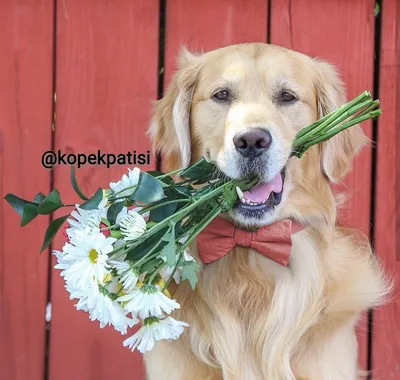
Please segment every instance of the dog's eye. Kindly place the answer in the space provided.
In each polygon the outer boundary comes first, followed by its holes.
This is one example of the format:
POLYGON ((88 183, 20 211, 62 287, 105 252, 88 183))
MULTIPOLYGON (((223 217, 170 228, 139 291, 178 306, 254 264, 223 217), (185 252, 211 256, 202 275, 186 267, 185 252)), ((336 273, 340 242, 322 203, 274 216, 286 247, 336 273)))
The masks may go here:
POLYGON ((226 90, 222 90, 217 92, 211 97, 213 98, 220 101, 225 101, 229 99, 229 92, 226 90))
POLYGON ((285 92, 282 92, 280 97, 282 102, 292 102, 297 100, 297 98, 291 93, 287 91, 283 91, 285 92))

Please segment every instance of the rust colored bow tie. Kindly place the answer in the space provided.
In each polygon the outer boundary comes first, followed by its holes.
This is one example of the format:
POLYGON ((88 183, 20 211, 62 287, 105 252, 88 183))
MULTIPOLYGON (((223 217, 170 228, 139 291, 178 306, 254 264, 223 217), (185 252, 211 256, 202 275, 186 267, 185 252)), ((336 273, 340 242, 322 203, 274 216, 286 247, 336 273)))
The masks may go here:
POLYGON ((291 236, 306 227, 299 223, 289 220, 278 221, 270 225, 264 226, 253 232, 236 228, 231 222, 220 217, 217 217, 198 235, 197 240, 199 255, 204 264, 211 263, 221 258, 231 251, 235 246, 246 247, 250 247, 267 257, 284 266, 288 265, 292 242, 291 236))

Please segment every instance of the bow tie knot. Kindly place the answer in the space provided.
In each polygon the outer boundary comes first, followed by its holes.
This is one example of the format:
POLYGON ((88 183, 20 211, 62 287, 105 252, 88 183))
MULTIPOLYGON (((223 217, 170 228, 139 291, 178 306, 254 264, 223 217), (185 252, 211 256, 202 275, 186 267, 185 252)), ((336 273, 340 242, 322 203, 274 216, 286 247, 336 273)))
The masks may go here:
POLYGON ((282 220, 266 226, 264 226, 255 231, 248 231, 237 228, 227 220, 218 216, 198 235, 197 240, 199 255, 204 264, 210 263, 221 258, 231 251, 236 246, 248 248, 253 248, 266 257, 271 259, 284 266, 288 265, 292 241, 291 236, 306 227, 298 223, 288 220, 282 220))
POLYGON ((250 231, 240 230, 242 229, 235 228, 234 231, 234 241, 236 246, 244 247, 248 248, 251 247, 253 241, 254 233, 250 231))

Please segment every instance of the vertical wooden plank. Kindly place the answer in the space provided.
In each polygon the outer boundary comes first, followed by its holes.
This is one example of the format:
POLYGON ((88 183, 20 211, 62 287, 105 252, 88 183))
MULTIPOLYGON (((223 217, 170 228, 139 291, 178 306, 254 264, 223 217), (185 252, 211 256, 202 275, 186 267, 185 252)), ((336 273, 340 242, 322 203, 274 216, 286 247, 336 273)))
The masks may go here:
MULTIPOLYGON (((366 89, 373 90, 374 29, 374 0, 361 0, 345 1, 327 0, 321 7, 321 2, 317 0, 286 0, 282 1, 272 0, 271 15, 271 43, 281 45, 307 54, 325 59, 336 65, 342 73, 347 86, 349 99, 353 98, 366 89)), ((365 148, 355 161, 353 170, 346 179, 347 192, 349 196, 347 216, 343 222, 359 229, 369 236, 370 216, 371 148, 365 148)), ((367 326, 365 316, 361 322, 359 331, 360 353, 361 364, 366 368, 367 354, 367 326)), ((368 137, 372 136, 371 122, 363 123, 363 127, 368 137)))
POLYGON ((392 277, 395 282, 395 286, 390 303, 374 311, 373 318, 374 324, 372 344, 372 370, 374 379, 389 380, 396 380, 400 378, 400 287, 400 193, 399 189, 400 171, 400 68, 400 3, 396 0, 384 0, 382 8, 382 18, 380 64, 380 77, 379 95, 383 112, 378 121, 376 193, 375 204, 375 245, 377 254, 381 257, 386 270, 392 277))
MULTIPOLYGON (((104 153, 126 153, 130 151, 145 152, 151 148, 146 133, 151 111, 151 102, 157 98, 158 40, 159 9, 157 0, 84 1, 74 0, 57 1, 57 45, 56 74, 57 105, 56 148, 68 153, 95 153, 99 149, 104 153)), ((76 311, 65 290, 59 274, 54 272, 52 280, 52 295, 53 315, 51 335, 50 378, 58 380, 68 379, 95 380, 117 379, 122 380, 138 380, 143 378, 143 368, 141 355, 130 351, 122 346, 124 337, 110 327, 101 330, 97 323, 90 322, 86 313, 76 311)), ((131 164, 110 167, 86 165, 77 172, 84 191, 92 194, 99 186, 108 186, 110 180, 118 180, 131 164)), ((55 187, 59 189, 65 202, 76 201, 69 184, 69 168, 60 166, 55 169, 55 187)), ((154 166, 154 162, 140 168, 147 170, 154 166)), ((59 239, 55 245, 61 247, 63 239, 59 239)))
MULTIPOLYGON (((50 184, 50 172, 41 166, 41 155, 51 147, 52 99, 52 72, 53 6, 51 0, 21 0, 12 2, 0 1, 0 49, 1 53, 0 68, 0 193, 1 197, 10 192, 15 193, 25 198, 33 199, 38 191, 48 192, 50 184)), ((20 218, 3 199, 0 204, 0 358, 1 378, 9 380, 42 380, 44 375, 45 351, 45 312, 48 280, 47 276, 48 258, 46 252, 39 256, 42 236, 38 231, 44 231, 48 223, 48 218, 44 217, 39 218, 23 229, 19 229, 20 218)))
POLYGON ((268 0, 255 0, 251 2, 244 0, 223 0, 219 1, 207 0, 200 1, 192 0, 168 0, 166 12, 165 68, 164 90, 166 89, 173 73, 176 69, 177 58, 180 50, 184 46, 194 52, 204 52, 233 44, 251 42, 267 42, 268 10, 268 0))
POLYGON ((166 66, 166 85, 176 67, 176 59, 180 48, 184 46, 194 51, 207 51, 232 44, 248 42, 267 42, 267 23, 268 19, 267 12, 267 0, 255 0, 250 2, 246 0, 223 0, 219 1, 207 0, 200 1, 192 0, 169 0, 167 5, 166 66))

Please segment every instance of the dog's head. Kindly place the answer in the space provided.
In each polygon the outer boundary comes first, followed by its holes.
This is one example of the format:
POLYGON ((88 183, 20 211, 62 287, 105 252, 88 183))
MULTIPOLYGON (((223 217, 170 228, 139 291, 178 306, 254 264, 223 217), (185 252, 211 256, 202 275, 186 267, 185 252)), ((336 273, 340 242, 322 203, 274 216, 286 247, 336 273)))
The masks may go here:
POLYGON ((168 170, 186 166, 203 156, 214 162, 226 176, 237 179, 257 175, 261 181, 248 191, 229 214, 239 224, 259 226, 284 217, 294 217, 304 220, 322 217, 329 221, 335 218, 335 203, 329 184, 341 180, 350 169, 353 156, 367 140, 358 126, 346 130, 329 141, 309 149, 301 160, 291 156, 293 141, 300 130, 346 102, 344 87, 336 71, 330 64, 284 48, 259 43, 230 46, 200 55, 195 55, 185 50, 181 53, 179 66, 165 95, 157 104, 151 129, 155 149, 163 154, 164 168, 168 170))

